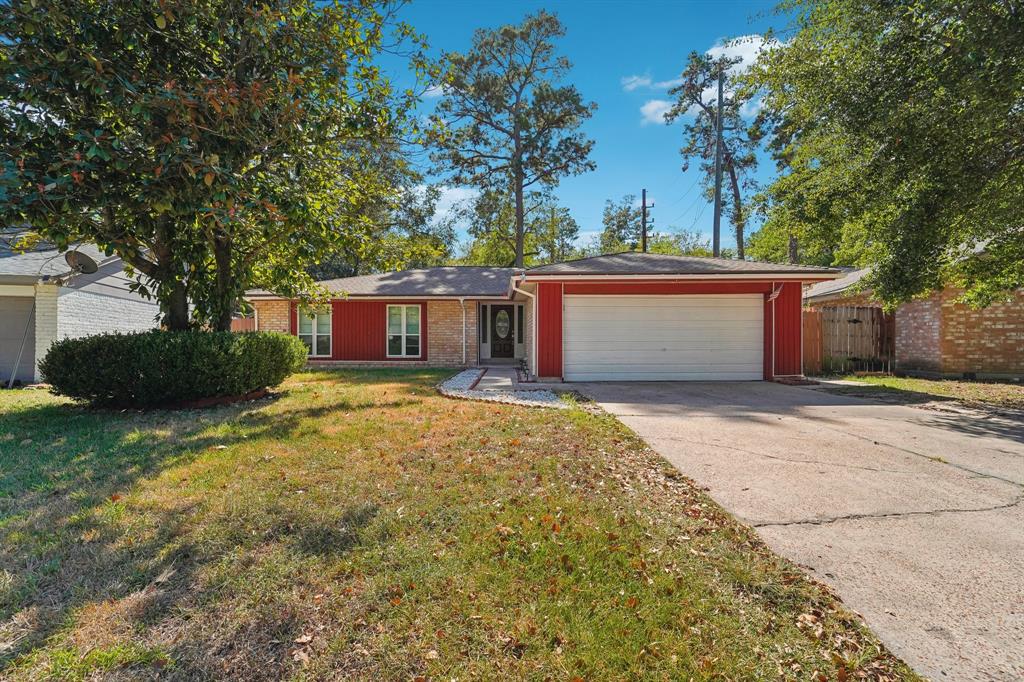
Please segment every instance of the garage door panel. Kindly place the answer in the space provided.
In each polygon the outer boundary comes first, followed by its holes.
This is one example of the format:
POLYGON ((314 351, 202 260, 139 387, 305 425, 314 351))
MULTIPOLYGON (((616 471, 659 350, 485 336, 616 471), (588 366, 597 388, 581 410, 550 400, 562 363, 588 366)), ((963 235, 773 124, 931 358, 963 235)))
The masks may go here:
POLYGON ((763 297, 759 295, 626 296, 589 296, 567 295, 564 301, 564 376, 569 381, 624 380, 760 380, 763 375, 763 297))

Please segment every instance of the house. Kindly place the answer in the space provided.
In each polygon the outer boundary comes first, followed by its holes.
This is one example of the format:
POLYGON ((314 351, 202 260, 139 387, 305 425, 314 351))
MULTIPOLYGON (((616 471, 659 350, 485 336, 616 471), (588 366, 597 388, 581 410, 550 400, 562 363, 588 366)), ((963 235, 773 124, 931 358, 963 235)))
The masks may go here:
MULTIPOLYGON (((995 303, 984 309, 975 309, 956 301, 962 291, 948 287, 924 298, 899 305, 891 315, 891 338, 894 369, 901 373, 933 377, 956 378, 1024 378, 1024 291, 1018 291, 1006 301, 995 303)), ((810 311, 844 311, 843 319, 863 319, 865 314, 875 310, 874 317, 884 319, 886 315, 863 283, 871 269, 865 268, 847 272, 842 278, 813 285, 805 292, 804 303, 810 311)))
POLYGON ((125 275, 119 258, 106 256, 94 247, 86 245, 74 248, 99 266, 95 273, 87 274, 76 272, 66 262, 64 253, 49 247, 22 253, 0 244, 0 379, 4 387, 12 381, 28 383, 40 380, 38 365, 53 341, 60 339, 116 331, 137 331, 157 327, 158 306, 129 290, 130 279, 125 275))
POLYGON ((258 329, 296 334, 307 344, 312 365, 471 366, 492 363, 523 363, 531 376, 544 380, 760 380, 801 374, 801 287, 837 277, 839 272, 826 268, 631 252, 587 258, 522 270, 486 267, 441 267, 344 278, 322 282, 333 300, 321 310, 305 310, 295 302, 266 291, 249 291, 258 329))

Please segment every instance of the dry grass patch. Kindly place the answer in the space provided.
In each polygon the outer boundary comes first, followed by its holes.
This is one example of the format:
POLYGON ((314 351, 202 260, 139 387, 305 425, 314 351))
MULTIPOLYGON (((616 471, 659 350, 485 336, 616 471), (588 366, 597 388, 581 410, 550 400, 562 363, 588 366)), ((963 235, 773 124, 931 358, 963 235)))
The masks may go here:
POLYGON ((445 374, 437 371, 345 371, 299 375, 287 383, 281 396, 254 404, 184 412, 119 413, 86 410, 39 392, 0 393, 0 636, 0 666, 10 679, 70 678, 401 679, 901 679, 913 676, 823 588, 780 559, 612 418, 579 410, 553 411, 443 399, 432 388, 445 374))
POLYGON ((1024 384, 1017 382, 1002 382, 947 380, 938 380, 908 377, 884 376, 848 376, 843 379, 860 382, 863 386, 834 387, 844 393, 899 402, 918 403, 936 400, 954 400, 978 407, 988 407, 1024 409, 1024 384))

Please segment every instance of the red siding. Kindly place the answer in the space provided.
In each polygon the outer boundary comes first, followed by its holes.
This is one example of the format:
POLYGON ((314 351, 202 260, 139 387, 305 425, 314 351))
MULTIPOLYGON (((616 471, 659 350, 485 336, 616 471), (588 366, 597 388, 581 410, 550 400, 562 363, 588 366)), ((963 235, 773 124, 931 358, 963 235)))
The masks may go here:
MULTIPOLYGON (((428 356, 428 329, 427 306, 423 301, 369 300, 332 300, 332 352, 330 360, 370 361, 409 361, 426 360, 428 356), (386 307, 394 304, 419 305, 421 309, 421 355, 417 358, 388 358, 386 352, 386 307)), ((297 334, 297 305, 292 303, 291 334, 297 334)))
POLYGON ((774 302, 775 333, 774 338, 774 377, 802 374, 802 350, 801 346, 802 332, 802 288, 799 282, 788 282, 781 285, 782 291, 774 302))
POLYGON ((538 302, 538 319, 537 323, 538 345, 538 377, 562 377, 562 282, 543 282, 538 284, 537 292, 538 302))
POLYGON ((763 362, 764 368, 764 380, 773 380, 773 340, 774 308, 773 301, 769 299, 770 292, 765 294, 764 301, 764 312, 763 316, 764 330, 763 362))

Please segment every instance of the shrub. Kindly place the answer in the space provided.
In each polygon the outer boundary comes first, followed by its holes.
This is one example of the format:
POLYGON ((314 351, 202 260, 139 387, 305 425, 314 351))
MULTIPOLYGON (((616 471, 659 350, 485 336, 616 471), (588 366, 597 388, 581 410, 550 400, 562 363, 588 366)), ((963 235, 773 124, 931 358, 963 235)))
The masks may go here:
POLYGON ((297 338, 279 333, 243 333, 195 331, 170 332, 153 330, 148 332, 103 334, 55 342, 40 365, 41 373, 55 393, 87 401, 95 405, 145 407, 185 403, 210 398, 241 396, 256 390, 277 385, 289 375, 302 367, 306 360, 306 348, 297 338))

